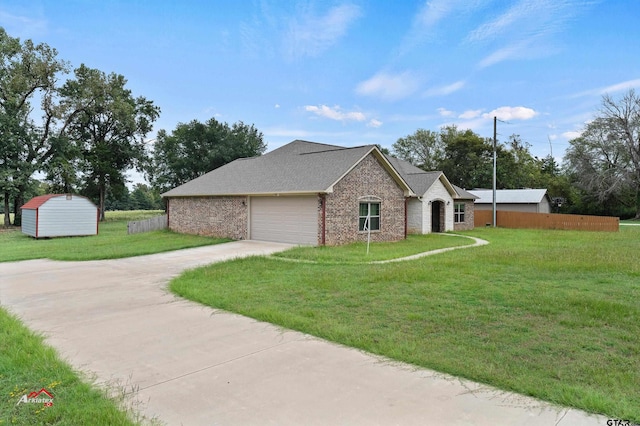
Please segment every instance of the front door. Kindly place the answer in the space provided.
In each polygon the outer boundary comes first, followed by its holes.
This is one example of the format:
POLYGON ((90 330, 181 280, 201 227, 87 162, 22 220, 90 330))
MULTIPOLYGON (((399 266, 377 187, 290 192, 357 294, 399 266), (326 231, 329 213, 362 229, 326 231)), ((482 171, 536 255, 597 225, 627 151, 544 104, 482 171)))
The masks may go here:
POLYGON ((433 201, 431 205, 431 232, 441 232, 441 225, 440 227, 441 219, 441 211, 442 201, 433 201))

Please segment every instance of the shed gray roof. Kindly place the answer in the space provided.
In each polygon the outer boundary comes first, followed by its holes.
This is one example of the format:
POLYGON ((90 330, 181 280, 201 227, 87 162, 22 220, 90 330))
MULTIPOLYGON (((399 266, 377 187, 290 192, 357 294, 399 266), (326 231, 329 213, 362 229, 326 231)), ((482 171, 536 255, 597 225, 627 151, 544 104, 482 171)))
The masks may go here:
MULTIPOLYGON (((236 160, 171 190, 162 194, 165 197, 275 194, 295 194, 331 192, 334 185, 367 155, 373 153, 385 164, 385 158, 374 145, 370 145, 348 148, 305 141, 297 140, 261 156, 236 160)), ((395 170, 387 163, 388 170, 406 192, 410 192, 409 186, 395 170)))
MULTIPOLYGON (((533 204, 540 203, 546 196, 547 189, 505 189, 501 190, 496 190, 496 203, 511 204, 533 204)), ((475 202, 479 204, 484 204, 493 203, 493 190, 471 190, 467 192, 479 197, 475 202)))

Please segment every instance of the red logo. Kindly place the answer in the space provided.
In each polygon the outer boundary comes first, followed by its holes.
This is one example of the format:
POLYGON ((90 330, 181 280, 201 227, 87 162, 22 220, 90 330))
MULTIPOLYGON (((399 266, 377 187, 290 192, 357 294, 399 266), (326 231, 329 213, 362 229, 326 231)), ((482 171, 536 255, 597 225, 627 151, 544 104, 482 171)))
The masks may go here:
POLYGON ((20 399, 16 405, 18 405, 21 403, 43 403, 45 407, 51 407, 53 404, 53 395, 48 391, 44 388, 40 389, 42 390, 32 392, 28 394, 23 395, 20 399))

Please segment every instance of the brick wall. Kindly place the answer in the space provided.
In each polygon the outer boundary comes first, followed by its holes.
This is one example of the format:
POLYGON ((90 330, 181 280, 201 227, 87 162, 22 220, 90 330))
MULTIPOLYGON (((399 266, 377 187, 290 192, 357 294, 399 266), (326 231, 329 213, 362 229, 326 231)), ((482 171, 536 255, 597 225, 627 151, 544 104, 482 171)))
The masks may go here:
POLYGON ((359 198, 370 195, 381 198, 380 221, 380 231, 371 231, 371 241, 396 241, 404 238, 405 222, 405 204, 403 191, 373 155, 369 155, 341 180, 334 186, 334 192, 326 195, 326 222, 325 245, 338 245, 358 241, 367 241, 367 233, 359 232, 359 198))
POLYGON ((201 197, 169 198, 169 228, 175 232, 233 239, 238 240, 247 239, 248 221, 248 208, 247 197, 242 196, 238 197, 201 197))
POLYGON ((474 209, 475 205, 473 200, 455 200, 456 203, 464 202, 465 206, 465 221, 461 223, 454 223, 454 230, 459 231, 466 230, 470 230, 474 229, 474 219, 475 221, 474 213, 474 209))

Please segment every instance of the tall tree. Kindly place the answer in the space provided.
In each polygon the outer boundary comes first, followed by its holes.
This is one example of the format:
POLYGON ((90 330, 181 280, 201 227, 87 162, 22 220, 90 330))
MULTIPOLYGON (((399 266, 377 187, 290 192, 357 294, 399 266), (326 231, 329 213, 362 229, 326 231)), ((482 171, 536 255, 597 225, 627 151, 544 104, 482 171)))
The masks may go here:
POLYGON ((132 167, 142 170, 146 160, 146 153, 144 138, 152 129, 152 124, 158 117, 160 110, 152 102, 142 97, 133 98, 130 90, 125 88, 127 81, 123 76, 114 73, 108 74, 82 65, 75 70, 75 79, 68 80, 60 91, 69 103, 85 105, 74 117, 69 127, 69 137, 76 145, 81 155, 81 167, 86 191, 95 190, 99 203, 101 220, 104 220, 105 208, 105 200, 108 192, 116 195, 124 190, 126 181, 125 172, 132 167))
POLYGON ((602 100, 602 107, 597 117, 587 125, 581 136, 570 141, 565 157, 565 166, 573 181, 585 194, 601 203, 616 203, 634 208, 636 218, 640 218, 640 98, 633 89, 617 100, 606 94, 602 100))
MULTIPOLYGON (((65 124, 60 124, 60 111, 55 105, 57 76, 68 69, 67 64, 57 58, 57 51, 44 44, 34 44, 30 39, 22 42, 17 38, 10 37, 0 26, 0 149, 2 153, 0 160, 0 189, 6 208, 12 198, 16 215, 15 223, 20 224, 20 207, 24 201, 24 193, 30 184, 31 175, 37 170, 41 169, 44 162, 54 154, 54 150, 50 143, 50 135, 56 131, 63 132, 65 124), (40 100, 38 107, 44 119, 41 125, 34 124, 30 117, 34 106, 32 102, 35 98, 40 100)), ((5 208, 5 225, 9 223, 9 211, 5 208)))
POLYGON ((492 187, 492 161, 493 149, 492 142, 481 137, 469 129, 464 131, 458 130, 456 126, 448 126, 441 129, 441 136, 444 146, 444 158, 440 166, 451 182, 463 188, 473 188, 492 187))
POLYGON ((423 129, 418 129, 414 134, 398 139, 392 146, 394 155, 399 158, 427 171, 439 170, 444 154, 444 148, 440 133, 435 132, 423 129))
POLYGON ((170 135, 164 130, 158 131, 157 140, 154 146, 152 164, 149 170, 149 179, 156 190, 164 191, 189 181, 236 159, 261 155, 266 149, 266 145, 263 140, 263 134, 252 125, 247 125, 242 122, 235 123, 231 126, 212 118, 204 123, 194 120, 186 124, 180 122, 170 135))

